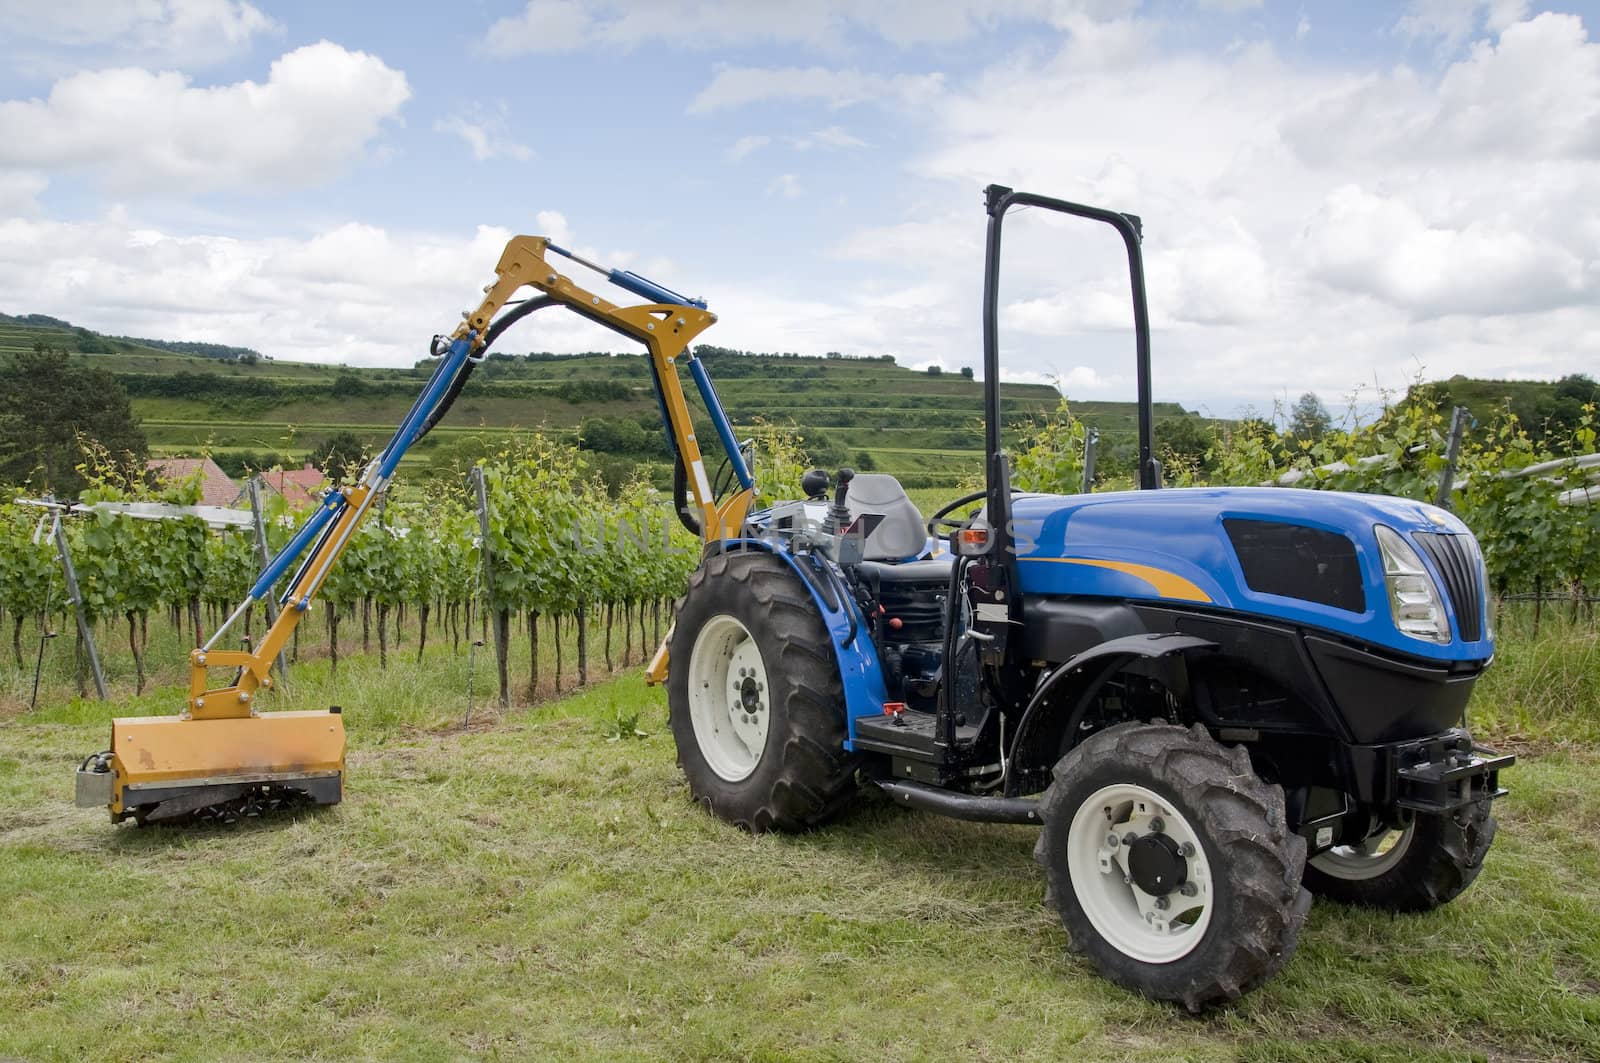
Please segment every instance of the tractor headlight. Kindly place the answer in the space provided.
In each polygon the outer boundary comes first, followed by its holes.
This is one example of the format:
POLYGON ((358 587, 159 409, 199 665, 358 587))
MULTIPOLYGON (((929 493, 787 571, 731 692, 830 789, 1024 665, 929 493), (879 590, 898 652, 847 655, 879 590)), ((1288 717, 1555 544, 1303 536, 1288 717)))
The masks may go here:
POLYGON ((1416 551, 1398 532, 1378 524, 1374 529, 1382 558, 1389 603, 1395 625, 1402 633, 1415 638, 1441 644, 1450 642, 1449 620, 1439 590, 1416 551))

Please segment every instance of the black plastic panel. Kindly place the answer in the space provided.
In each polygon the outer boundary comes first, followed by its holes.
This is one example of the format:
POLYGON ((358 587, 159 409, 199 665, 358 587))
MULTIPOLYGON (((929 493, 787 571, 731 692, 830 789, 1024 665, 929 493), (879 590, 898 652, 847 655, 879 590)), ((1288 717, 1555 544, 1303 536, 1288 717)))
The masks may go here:
POLYGON ((1270 521, 1230 519, 1223 522, 1240 563, 1248 587, 1255 592, 1300 599, 1359 613, 1365 610, 1365 596, 1354 544, 1347 536, 1302 525, 1270 521))
POLYGON ((1460 721, 1480 669, 1452 670, 1419 660, 1405 661, 1373 653, 1330 639, 1308 634, 1305 641, 1357 743, 1393 742, 1438 734, 1460 721))
POLYGON ((1147 630, 1137 614, 1129 605, 1088 598, 1080 599, 1060 597, 1027 596, 1023 599, 1020 638, 1021 656, 1027 659, 1061 662, 1112 639, 1143 633, 1147 630))

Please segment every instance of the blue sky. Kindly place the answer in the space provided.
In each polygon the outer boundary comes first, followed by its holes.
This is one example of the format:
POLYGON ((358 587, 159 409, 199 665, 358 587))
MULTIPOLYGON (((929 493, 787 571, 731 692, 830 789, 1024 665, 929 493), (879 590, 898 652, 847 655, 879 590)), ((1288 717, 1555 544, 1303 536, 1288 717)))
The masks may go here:
MULTIPOLYGON (((904 364, 976 365, 984 184, 990 180, 1142 214, 1146 225, 1159 397, 1227 414, 1317 389, 1333 407, 1354 388, 1401 387, 1414 375, 1550 376, 1600 367, 1600 46, 1590 39, 1596 6, 1438 0, 1408 4, 1253 3, 1248 0, 994 0, 582 3, 560 0, 427 6, 151 0, 139 5, 0 0, 0 311, 52 313, 106 331, 246 344, 278 357, 406 365, 472 301, 511 232, 540 232, 709 300, 722 319, 706 341, 754 349, 894 354, 904 364)), ((1112 236, 1024 215, 1013 226, 1002 295, 1005 371, 1020 379, 1059 379, 1074 398, 1131 396, 1124 285, 1112 236)), ((611 337, 573 320, 508 335, 510 349, 614 347, 611 337)))

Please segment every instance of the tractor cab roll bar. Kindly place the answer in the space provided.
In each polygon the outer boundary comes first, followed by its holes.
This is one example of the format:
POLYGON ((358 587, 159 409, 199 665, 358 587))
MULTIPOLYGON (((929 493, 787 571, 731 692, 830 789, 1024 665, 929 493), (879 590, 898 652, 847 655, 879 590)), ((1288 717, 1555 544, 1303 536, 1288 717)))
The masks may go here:
POLYGON ((1108 224, 1122 237, 1127 252, 1135 328, 1138 420, 1138 465, 1140 490, 1160 487, 1160 467, 1154 456, 1150 350, 1150 327, 1141 250, 1142 224, 1138 216, 1015 190, 994 184, 984 190, 988 221, 982 310, 983 322, 986 488, 989 520, 998 529, 1007 528, 1010 514, 1010 494, 1003 462, 998 342, 998 295, 1002 226, 1006 212, 1015 206, 1036 207, 1108 224))

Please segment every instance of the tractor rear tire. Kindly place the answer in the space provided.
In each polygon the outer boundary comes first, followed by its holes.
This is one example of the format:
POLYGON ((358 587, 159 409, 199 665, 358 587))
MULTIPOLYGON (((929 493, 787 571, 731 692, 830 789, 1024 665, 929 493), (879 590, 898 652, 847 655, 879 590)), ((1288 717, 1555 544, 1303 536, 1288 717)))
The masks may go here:
POLYGON ((685 596, 678 602, 669 647, 669 719, 681 765, 695 800, 721 818, 753 832, 807 830, 836 817, 857 794, 857 758, 845 751, 846 728, 843 688, 829 635, 811 594, 785 561, 768 553, 753 551, 713 553, 692 573, 685 596))
POLYGON ((1416 814, 1403 831, 1375 835, 1365 846, 1339 848, 1310 858, 1305 871, 1305 884, 1317 897, 1341 903, 1398 912, 1425 912, 1454 900, 1476 880, 1497 830, 1490 799, 1484 799, 1450 814, 1416 814))
POLYGON ((1047 903, 1059 912, 1074 951, 1085 954, 1107 979, 1153 999, 1180 1003, 1192 1011, 1237 998, 1279 970, 1292 954, 1312 898, 1300 885, 1306 842, 1288 829, 1283 791, 1257 777, 1244 748, 1220 746, 1205 730, 1154 722, 1122 724, 1092 735, 1061 759, 1040 804, 1044 828, 1034 854, 1047 873, 1047 903))

